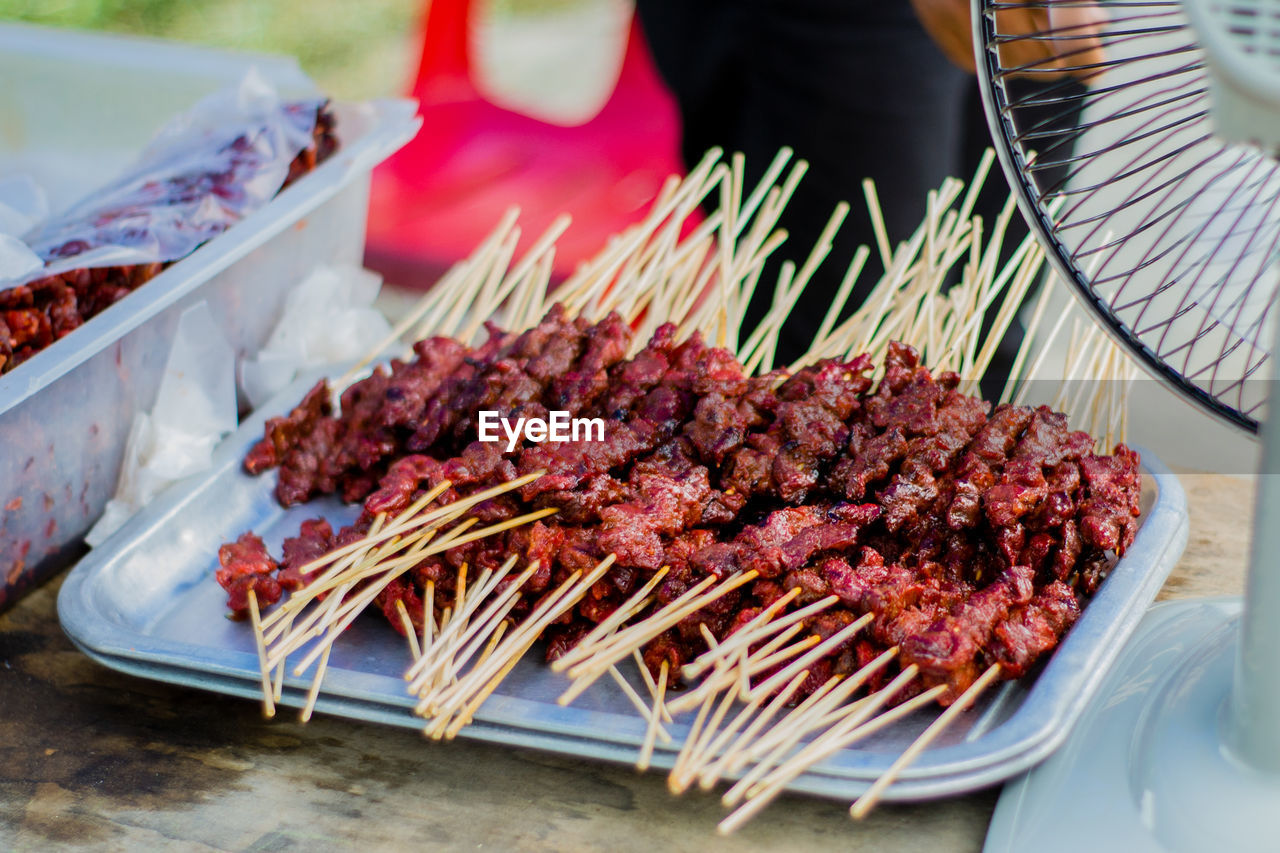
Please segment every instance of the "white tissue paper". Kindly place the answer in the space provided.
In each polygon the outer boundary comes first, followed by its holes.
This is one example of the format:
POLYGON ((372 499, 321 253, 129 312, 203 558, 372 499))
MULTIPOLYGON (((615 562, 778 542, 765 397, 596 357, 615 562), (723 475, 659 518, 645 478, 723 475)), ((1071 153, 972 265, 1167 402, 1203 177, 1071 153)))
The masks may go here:
POLYGON ((290 383, 300 370, 358 359, 384 339, 391 329, 387 320, 373 305, 381 286, 381 279, 376 273, 354 266, 318 267, 300 284, 290 292, 281 318, 267 342, 255 359, 245 361, 241 368, 241 387, 253 408, 261 405, 290 383))
POLYGON ((200 302, 182 313, 155 404, 150 413, 138 413, 133 423, 115 496, 109 501, 102 517, 86 536, 86 543, 94 548, 171 483, 210 468, 214 448, 222 438, 236 428, 238 420, 234 367, 235 353, 212 318, 206 303, 200 302))

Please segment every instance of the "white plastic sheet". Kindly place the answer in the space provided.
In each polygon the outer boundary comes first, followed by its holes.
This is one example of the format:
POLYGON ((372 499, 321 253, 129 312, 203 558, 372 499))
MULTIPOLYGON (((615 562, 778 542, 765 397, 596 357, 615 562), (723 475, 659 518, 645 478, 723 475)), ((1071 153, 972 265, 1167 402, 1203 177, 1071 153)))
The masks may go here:
POLYGON ((171 483, 209 468, 214 448, 221 439, 236 428, 238 421, 234 368, 235 354, 213 319, 205 302, 187 308, 180 318, 154 407, 149 413, 138 413, 133 423, 115 496, 110 500, 101 519, 86 536, 86 543, 95 548, 137 511, 171 483))

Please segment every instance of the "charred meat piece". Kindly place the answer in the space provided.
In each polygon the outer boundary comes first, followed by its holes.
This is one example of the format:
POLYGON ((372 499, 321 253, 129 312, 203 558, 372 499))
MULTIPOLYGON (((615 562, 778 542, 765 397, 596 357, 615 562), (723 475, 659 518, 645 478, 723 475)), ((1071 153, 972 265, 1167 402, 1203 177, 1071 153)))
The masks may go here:
POLYGON ((219 568, 216 572, 216 580, 228 594, 227 607, 238 618, 249 612, 248 593, 253 590, 259 607, 263 609, 274 604, 281 595, 281 584, 274 575, 278 566, 268 553, 262 539, 251 532, 245 532, 233 543, 225 544, 218 549, 219 568))

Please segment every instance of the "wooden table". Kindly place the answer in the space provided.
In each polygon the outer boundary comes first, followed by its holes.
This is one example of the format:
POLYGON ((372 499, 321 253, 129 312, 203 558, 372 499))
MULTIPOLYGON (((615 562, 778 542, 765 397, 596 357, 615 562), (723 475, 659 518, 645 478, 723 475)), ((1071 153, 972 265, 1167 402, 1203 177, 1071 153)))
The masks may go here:
MULTIPOLYGON (((712 795, 669 796, 663 775, 459 740, 445 744, 427 743, 413 731, 325 718, 301 726, 288 714, 266 722, 254 703, 122 676, 88 660, 73 648, 56 623, 56 581, 0 618, 0 849, 69 846, 193 850, 466 849, 646 850, 841 849, 919 851, 978 850, 999 792, 992 790, 921 806, 881 806, 864 824, 854 825, 842 804, 793 797, 780 800, 733 838, 717 837, 714 826, 724 813, 712 795)), ((1164 598, 1240 592, 1253 504, 1250 481, 1216 475, 1183 475, 1191 506, 1191 536, 1185 556, 1165 587, 1164 598)))

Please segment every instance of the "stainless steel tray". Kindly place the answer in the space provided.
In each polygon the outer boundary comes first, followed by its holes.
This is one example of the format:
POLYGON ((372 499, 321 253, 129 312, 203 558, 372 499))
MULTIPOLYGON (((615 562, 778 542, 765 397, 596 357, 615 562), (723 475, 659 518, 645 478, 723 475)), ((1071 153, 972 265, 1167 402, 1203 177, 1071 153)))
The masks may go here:
MULTIPOLYGON (((296 382, 223 444, 209 473, 164 494, 76 567, 59 593, 59 617, 68 635, 85 652, 109 667, 144 677, 247 697, 258 696, 257 658, 248 626, 225 619, 224 595, 213 579, 218 546, 252 528, 274 549, 307 518, 322 515, 345 524, 356 511, 331 500, 283 510, 273 500, 274 476, 248 477, 239 468, 245 451, 262 434, 263 420, 294 405, 315 377, 296 382)), ((974 710, 962 716, 888 791, 887 799, 920 800, 978 789, 1010 777, 1044 758, 1061 743, 1183 550, 1188 528, 1185 496, 1176 478, 1156 460, 1144 457, 1144 520, 1133 545, 1039 675, 992 690, 974 710)), ((530 654, 487 701, 462 736, 624 763, 633 763, 644 733, 644 724, 613 684, 603 679, 565 709, 554 702, 568 683, 530 654)), ((418 727, 401 675, 409 660, 403 639, 377 616, 359 620, 335 646, 318 706, 322 712, 382 723, 418 727)), ((792 790, 846 800, 856 797, 936 715, 923 710, 817 766, 794 782, 792 790)), ((302 706, 307 685, 306 679, 285 679, 284 705, 302 706)), ((676 751, 659 746, 653 765, 668 768, 676 751)), ((678 744, 691 718, 678 718, 671 731, 678 744)))

